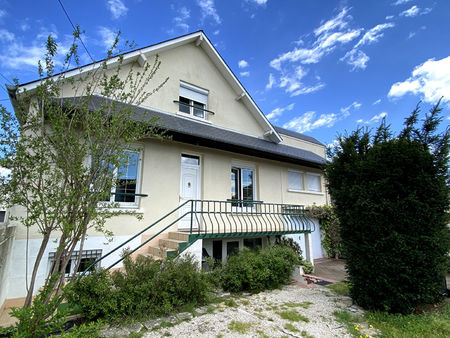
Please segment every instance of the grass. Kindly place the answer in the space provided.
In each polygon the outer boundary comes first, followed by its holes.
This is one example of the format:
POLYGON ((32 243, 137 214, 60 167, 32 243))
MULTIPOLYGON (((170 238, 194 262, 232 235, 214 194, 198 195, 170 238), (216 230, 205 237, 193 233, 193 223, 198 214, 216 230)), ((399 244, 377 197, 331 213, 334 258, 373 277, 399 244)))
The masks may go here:
POLYGON ((236 307, 239 305, 232 299, 228 299, 224 301, 224 305, 228 306, 229 307, 236 307))
POLYGON ((282 305, 291 308, 301 307, 302 308, 307 309, 314 303, 310 302, 300 302, 302 303, 287 302, 282 305))
POLYGON ((259 334, 261 338, 268 338, 270 337, 261 330, 256 330, 257 331, 255 332, 259 334))
POLYGON ((348 296, 350 295, 349 284, 346 282, 337 282, 337 283, 326 286, 328 288, 333 291, 337 294, 343 296, 348 296))
POLYGON ((277 312, 277 314, 283 319, 288 320, 293 322, 297 322, 301 321, 305 322, 309 322, 309 319, 306 317, 302 315, 295 310, 288 310, 284 311, 277 312))
POLYGON ((299 332, 299 331, 294 325, 290 323, 286 323, 284 327, 285 329, 290 331, 293 332, 299 332))
POLYGON ((134 332, 130 333, 127 337, 128 338, 140 338, 145 334, 142 332, 134 332))
POLYGON ((314 337, 310 335, 305 331, 303 330, 301 333, 301 337, 310 338, 314 338, 314 337))
POLYGON ((349 333, 357 337, 361 335, 364 337, 369 326, 371 326, 380 332, 379 337, 386 337, 407 338, 450 337, 450 303, 447 303, 439 310, 432 313, 403 315, 397 314, 391 314, 384 312, 366 312, 364 318, 352 314, 347 311, 337 311, 333 313, 337 321, 343 324, 347 329, 349 333), (361 322, 369 323, 361 325, 361 322))
POLYGON ((381 332, 383 336, 390 337, 406 338, 415 337, 450 337, 450 303, 447 302, 442 309, 438 310, 433 313, 421 314, 402 315, 379 312, 368 312, 365 317, 367 321, 381 332))
POLYGON ((232 322, 228 325, 228 329, 235 332, 242 334, 245 334, 253 325, 253 323, 248 322, 230 321, 232 322))

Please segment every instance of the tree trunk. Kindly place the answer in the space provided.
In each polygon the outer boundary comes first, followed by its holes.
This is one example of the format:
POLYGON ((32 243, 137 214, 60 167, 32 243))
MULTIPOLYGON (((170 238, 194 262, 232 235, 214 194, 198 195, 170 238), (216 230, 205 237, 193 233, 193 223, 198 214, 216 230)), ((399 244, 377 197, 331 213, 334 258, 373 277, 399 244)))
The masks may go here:
MULTIPOLYGON (((24 307, 30 307, 32 302, 33 292, 36 278, 38 269, 42 258, 48 243, 50 237, 50 233, 46 233, 43 238, 36 260, 34 264, 32 275, 30 282, 30 285, 27 294, 25 302, 24 307)), ((26 271, 26 274, 28 274, 28 271, 26 271)))

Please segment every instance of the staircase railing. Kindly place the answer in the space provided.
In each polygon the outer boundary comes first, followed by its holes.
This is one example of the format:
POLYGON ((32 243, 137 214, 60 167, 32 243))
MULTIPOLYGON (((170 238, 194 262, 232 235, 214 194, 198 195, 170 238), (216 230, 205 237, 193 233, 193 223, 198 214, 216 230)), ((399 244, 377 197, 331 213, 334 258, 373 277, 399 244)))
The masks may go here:
POLYGON ((300 205, 273 203, 266 203, 262 201, 244 200, 229 200, 225 201, 209 200, 187 200, 174 209, 145 228, 103 256, 95 260, 86 270, 81 273, 80 277, 84 276, 87 272, 101 261, 123 247, 142 234, 160 223, 177 212, 181 215, 132 250, 128 250, 117 260, 105 269, 109 270, 116 265, 151 241, 176 223, 181 221, 189 225, 182 230, 196 238, 213 237, 219 237, 248 236, 260 234, 268 235, 311 232, 315 230, 314 222, 306 215, 304 206, 300 205))

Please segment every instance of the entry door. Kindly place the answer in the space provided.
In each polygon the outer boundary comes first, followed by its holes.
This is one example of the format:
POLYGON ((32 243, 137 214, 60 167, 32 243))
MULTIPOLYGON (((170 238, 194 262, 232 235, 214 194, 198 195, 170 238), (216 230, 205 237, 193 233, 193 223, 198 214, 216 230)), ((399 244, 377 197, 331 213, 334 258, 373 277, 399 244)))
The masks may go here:
MULTIPOLYGON (((182 204, 189 200, 197 200, 201 199, 201 180, 200 157, 192 155, 182 154, 181 159, 180 191, 180 204, 182 204)), ((189 230, 191 226, 191 216, 189 213, 179 221, 179 230, 189 230)), ((184 207, 180 208, 180 216, 191 211, 191 203, 187 203, 184 207)), ((194 214, 192 226, 194 230, 198 228, 198 221, 194 214)), ((194 210, 196 206, 194 203, 194 210)))

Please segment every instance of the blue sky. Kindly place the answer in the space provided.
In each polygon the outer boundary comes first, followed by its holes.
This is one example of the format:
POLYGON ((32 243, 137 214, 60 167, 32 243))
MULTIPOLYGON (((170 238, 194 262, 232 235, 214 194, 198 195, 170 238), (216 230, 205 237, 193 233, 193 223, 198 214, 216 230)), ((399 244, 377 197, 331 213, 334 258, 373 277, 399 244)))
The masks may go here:
MULTIPOLYGON (((85 31, 83 40, 95 61, 104 58, 107 46, 117 30, 121 29, 123 38, 133 40, 141 47, 184 34, 202 29, 263 111, 274 124, 313 136, 326 144, 332 143, 338 133, 354 130, 358 126, 376 127, 384 115, 395 131, 399 130, 404 119, 421 99, 424 114, 439 97, 444 96, 445 119, 442 128, 450 123, 450 1, 446 0, 295 0, 165 0, 161 1, 131 0, 62 0, 71 20, 85 31)), ((2 86, 13 78, 26 82, 37 78, 36 63, 43 56, 45 40, 49 33, 56 37, 62 51, 70 45, 72 28, 57 0, 35 1, 0 0, 0 82, 2 86)), ((5 90, 0 89, 0 103, 10 108, 5 90)), ((89 56, 82 50, 82 62, 90 62, 89 56)))

